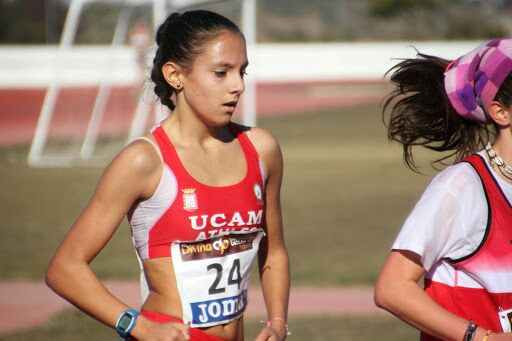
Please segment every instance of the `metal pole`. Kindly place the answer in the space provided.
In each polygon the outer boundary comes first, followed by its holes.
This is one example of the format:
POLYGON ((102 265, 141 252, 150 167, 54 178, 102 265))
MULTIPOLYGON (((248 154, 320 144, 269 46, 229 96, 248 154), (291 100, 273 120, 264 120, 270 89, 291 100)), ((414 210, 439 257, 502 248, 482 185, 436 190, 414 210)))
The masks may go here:
MULTIPOLYGON (((256 0, 242 0, 242 30, 245 36, 249 58, 249 60, 254 60, 255 55, 255 51, 257 47, 256 30, 256 0)), ((256 99, 257 93, 255 76, 253 75, 246 78, 245 83, 245 91, 243 99, 242 114, 242 124, 249 126, 256 126, 257 122, 256 111, 256 99)))
POLYGON ((83 6, 84 0, 72 0, 66 18, 64 25, 63 32, 57 53, 56 60, 53 66, 54 70, 54 76, 47 90, 41 110, 31 146, 28 157, 28 163, 31 165, 36 165, 40 163, 41 159, 41 155, 47 140, 49 126, 57 98, 59 93, 60 87, 56 74, 58 70, 59 58, 62 52, 66 50, 72 43, 75 37, 77 28, 78 20, 83 6))
MULTIPOLYGON (((100 125, 103 118, 110 94, 112 86, 108 77, 104 77, 100 85, 91 116, 84 140, 81 148, 80 157, 83 159, 87 159, 91 157, 94 151, 98 137, 100 125)), ((129 19, 130 19, 131 9, 127 7, 123 7, 118 19, 111 45, 112 50, 117 46, 123 43, 124 40, 127 35, 129 19)))
POLYGON ((155 34, 156 34, 158 27, 162 24, 166 17, 167 13, 167 9, 166 0, 153 0, 153 26, 155 34))

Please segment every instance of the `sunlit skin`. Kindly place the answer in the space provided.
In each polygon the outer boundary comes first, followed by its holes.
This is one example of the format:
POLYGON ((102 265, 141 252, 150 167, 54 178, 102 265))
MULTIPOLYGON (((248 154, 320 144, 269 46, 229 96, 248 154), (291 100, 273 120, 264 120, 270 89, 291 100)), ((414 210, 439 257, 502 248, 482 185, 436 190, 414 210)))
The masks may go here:
MULTIPOLYGON (((171 116, 160 124, 172 141, 181 161, 189 174, 201 183, 211 186, 226 186, 238 183, 245 177, 247 167, 243 151, 226 126, 230 121, 244 89, 243 77, 248 63, 244 38, 240 34, 224 31, 202 45, 200 52, 187 68, 170 61, 163 66, 162 71, 168 83, 176 89, 176 107, 171 116)), ((106 169, 88 206, 74 224, 53 258, 47 273, 47 283, 52 289, 90 315, 113 328, 119 315, 129 307, 109 293, 91 270, 88 265, 112 237, 120 223, 140 201, 151 197, 160 182, 163 166, 159 155, 149 143, 142 141, 135 141, 124 149, 106 169)), ((289 290, 288 256, 283 238, 280 200, 280 190, 282 178, 282 155, 276 140, 264 129, 252 128, 247 133, 262 161, 267 175, 265 197, 265 228, 266 236, 260 244, 259 261, 262 287, 269 318, 276 317, 286 320, 289 290)), ((144 260, 145 273, 150 287, 150 293, 141 310, 163 313, 181 318, 182 314, 181 303, 170 257, 144 260)), ((188 326, 178 323, 156 323, 140 315, 131 335, 138 340, 189 340, 188 326)), ((205 328, 206 332, 229 341, 243 341, 243 317, 228 324, 205 328)), ((274 318, 269 326, 263 326, 256 340, 276 341, 285 339, 285 322, 274 318)), ((154 141, 152 134, 146 136, 154 141)))
MULTIPOLYGON (((185 115, 194 116, 206 126, 211 127, 225 126, 230 120, 237 103, 245 89, 243 78, 245 74, 248 63, 245 41, 243 37, 236 33, 226 32, 221 34, 215 39, 205 44, 203 51, 195 60, 190 70, 181 70, 177 76, 181 81, 183 89, 178 95, 177 105, 174 112, 176 116, 185 115)), ((167 65, 163 67, 165 76, 171 71, 170 81, 173 81, 172 68, 167 65)))

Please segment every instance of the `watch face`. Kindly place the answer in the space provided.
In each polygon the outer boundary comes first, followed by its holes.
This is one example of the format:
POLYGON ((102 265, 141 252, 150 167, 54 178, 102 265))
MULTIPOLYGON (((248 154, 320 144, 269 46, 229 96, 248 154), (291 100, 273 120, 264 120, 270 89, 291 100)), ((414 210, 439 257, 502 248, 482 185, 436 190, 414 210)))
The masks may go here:
POLYGON ((118 324, 118 328, 123 330, 127 330, 133 318, 133 317, 127 314, 124 314, 120 319, 118 324))

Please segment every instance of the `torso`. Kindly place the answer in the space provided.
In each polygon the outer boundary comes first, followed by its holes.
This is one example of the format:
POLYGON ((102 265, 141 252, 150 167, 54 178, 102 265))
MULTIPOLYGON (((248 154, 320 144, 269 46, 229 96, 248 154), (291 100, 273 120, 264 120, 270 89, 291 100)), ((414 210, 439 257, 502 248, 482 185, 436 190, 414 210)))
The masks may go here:
MULTIPOLYGON (((421 263, 426 270, 425 277, 427 293, 437 302, 448 310, 464 318, 478 320, 478 324, 493 330, 500 330, 501 326, 498 317, 498 310, 512 308, 511 296, 512 270, 509 256, 492 261, 492 266, 486 268, 478 265, 481 260, 503 252, 510 255, 511 249, 512 231, 509 223, 512 219, 512 185, 499 178, 487 164, 484 151, 471 157, 471 163, 462 162, 448 168, 436 176, 427 188, 406 221, 392 247, 396 250, 410 250, 421 256, 421 263), (466 293, 481 293, 483 298, 469 299, 466 293), (467 302, 471 301, 479 301, 478 306, 467 302), (479 313, 472 311, 470 307, 476 307, 479 313), (474 168, 474 163, 478 163, 478 169, 474 168)), ((428 335, 422 335, 422 340, 436 340, 428 335)))
MULTIPOLYGON (((200 240, 232 231, 247 231, 264 226, 263 201, 264 182, 261 159, 245 134, 228 142, 224 142, 213 153, 207 153, 198 158, 199 150, 193 151, 185 146, 181 147, 170 142, 163 128, 158 127, 152 132, 163 157, 162 175, 152 197, 139 203, 134 209, 130 219, 137 251, 143 265, 145 279, 150 290, 142 309, 182 318, 183 314, 182 305, 170 252, 170 244, 176 240, 200 240)), ((208 333, 226 340, 243 340, 242 317, 227 323, 204 328, 208 333)))
MULTIPOLYGON (((483 186, 488 207, 488 218, 486 224, 485 233, 482 237, 478 246, 469 254, 459 259, 443 259, 426 274, 426 291, 435 301, 446 309, 466 319, 474 321, 483 328, 497 332, 510 332, 510 325, 512 318, 507 322, 499 314, 512 316, 512 264, 510 260, 512 235, 512 206, 485 163, 486 162, 480 155, 472 155, 465 160, 474 168, 481 180, 483 186)), ((430 336, 423 335, 421 340, 436 340, 430 336)))

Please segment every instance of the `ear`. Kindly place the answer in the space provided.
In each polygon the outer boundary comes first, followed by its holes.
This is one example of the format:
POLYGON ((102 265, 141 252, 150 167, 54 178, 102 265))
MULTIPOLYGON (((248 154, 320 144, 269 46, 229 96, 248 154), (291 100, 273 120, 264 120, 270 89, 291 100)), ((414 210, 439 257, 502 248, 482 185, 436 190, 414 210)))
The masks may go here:
POLYGON ((181 76, 182 70, 180 66, 172 62, 166 62, 162 67, 162 73, 167 83, 177 90, 181 90, 183 86, 182 82, 181 81, 181 76))
POLYGON ((511 117, 512 112, 512 107, 507 108, 497 101, 493 101, 489 106, 488 111, 489 114, 492 119, 497 125, 501 127, 505 127, 510 126, 512 118, 511 117))

